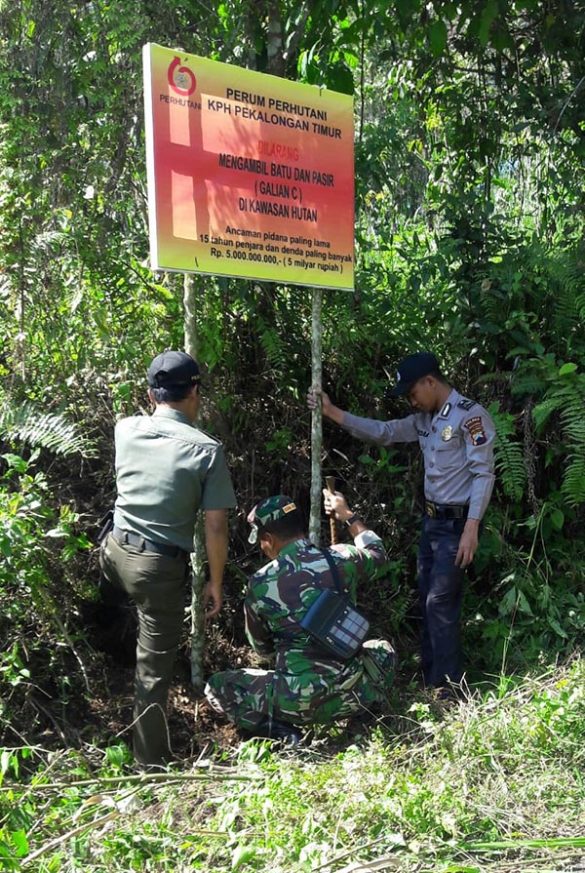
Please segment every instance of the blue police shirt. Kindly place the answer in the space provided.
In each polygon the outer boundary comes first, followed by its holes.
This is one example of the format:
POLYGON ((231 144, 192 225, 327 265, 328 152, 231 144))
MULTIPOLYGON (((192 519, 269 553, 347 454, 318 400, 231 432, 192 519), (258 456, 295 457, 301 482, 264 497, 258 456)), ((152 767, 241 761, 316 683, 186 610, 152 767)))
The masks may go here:
POLYGON ((464 397, 453 389, 439 413, 417 412, 402 419, 383 421, 359 417, 345 412, 341 426, 356 437, 383 445, 388 445, 399 442, 419 442, 424 460, 425 477, 424 490, 427 499, 441 505, 469 505, 468 518, 481 519, 489 503, 495 481, 493 447, 496 432, 492 419, 482 406, 464 397))

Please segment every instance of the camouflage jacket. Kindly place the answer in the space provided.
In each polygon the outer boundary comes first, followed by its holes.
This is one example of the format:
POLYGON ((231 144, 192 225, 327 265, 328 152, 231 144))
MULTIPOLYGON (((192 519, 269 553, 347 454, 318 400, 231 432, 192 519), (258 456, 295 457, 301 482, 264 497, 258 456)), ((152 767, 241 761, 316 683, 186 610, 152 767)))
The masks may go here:
MULTIPOLYGON (((328 656, 300 626, 299 622, 324 589, 335 589, 335 583, 323 552, 304 537, 291 543, 282 549, 278 556, 251 577, 244 606, 247 637, 254 650, 262 654, 276 654, 276 669, 293 675, 308 670, 338 671, 342 663, 328 656)), ((333 546, 328 550, 338 569, 343 587, 355 604, 357 589, 360 583, 376 575, 379 569, 386 561, 386 553, 381 539, 372 531, 364 531, 355 538, 355 545, 346 544, 333 546)))

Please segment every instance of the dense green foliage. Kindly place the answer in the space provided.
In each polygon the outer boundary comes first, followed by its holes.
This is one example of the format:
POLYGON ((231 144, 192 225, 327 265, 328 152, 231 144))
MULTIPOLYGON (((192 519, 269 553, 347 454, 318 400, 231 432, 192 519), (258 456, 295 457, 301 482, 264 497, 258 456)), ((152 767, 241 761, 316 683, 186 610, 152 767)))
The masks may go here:
MULTIPOLYGON (((193 0, 68 3, 63 0, 0 0, 0 323, 4 340, 0 364, 0 437, 4 450, 0 480, 1 566, 0 721, 6 744, 14 746, 16 713, 35 710, 35 688, 42 687, 64 702, 71 688, 84 690, 86 652, 81 608, 98 574, 86 538, 113 497, 111 438, 115 417, 143 406, 146 363, 160 348, 183 345, 182 287, 179 278, 148 270, 140 46, 148 41, 356 94, 356 292, 326 294, 324 310, 324 382, 339 405, 377 417, 401 416, 407 408, 386 399, 387 379, 404 353, 423 348, 435 349, 456 387, 488 405, 498 426, 498 482, 467 592, 465 633, 471 677, 549 663, 570 654, 584 642, 585 506, 585 4, 580 0, 414 0, 346 2, 339 0, 226 0, 213 6, 193 0)), ((270 492, 286 491, 306 505, 309 485, 309 420, 303 397, 310 378, 310 290, 205 278, 197 282, 199 355, 206 368, 207 422, 225 443, 241 507, 270 492)), ((402 650, 404 682, 414 673, 414 546, 421 482, 420 457, 408 448, 372 449, 326 427, 324 473, 334 475, 391 548, 387 582, 363 593, 363 605, 402 650)), ((241 514, 234 518, 228 589, 237 608, 243 572, 253 565, 241 514)), ((491 828, 471 811, 452 825, 471 839, 501 836, 514 828, 491 828)), ((421 821, 404 839, 447 837, 440 820, 421 821)), ((229 614, 229 634, 241 640, 241 624, 229 614)), ((261 820, 251 807, 244 810, 253 830, 261 820)), ((146 828, 140 847, 157 843, 146 828)), ((322 843, 324 836, 309 834, 305 842, 322 843)), ((373 746, 372 759, 390 754, 373 746)))

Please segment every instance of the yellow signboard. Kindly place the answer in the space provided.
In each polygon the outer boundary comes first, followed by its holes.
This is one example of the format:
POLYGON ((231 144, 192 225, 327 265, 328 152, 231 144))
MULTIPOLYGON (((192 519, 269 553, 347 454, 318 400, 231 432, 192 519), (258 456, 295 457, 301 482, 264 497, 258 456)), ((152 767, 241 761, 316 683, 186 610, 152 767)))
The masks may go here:
POLYGON ((149 44, 143 48, 151 258, 153 269, 184 271, 321 287, 353 289, 354 278, 354 181, 352 97, 149 44))

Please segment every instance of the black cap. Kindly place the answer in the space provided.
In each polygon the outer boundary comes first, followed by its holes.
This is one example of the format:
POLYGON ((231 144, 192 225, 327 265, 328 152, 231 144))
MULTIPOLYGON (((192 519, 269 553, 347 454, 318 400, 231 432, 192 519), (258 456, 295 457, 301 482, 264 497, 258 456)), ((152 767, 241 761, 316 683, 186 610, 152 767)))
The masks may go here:
POLYGON ((189 354, 179 351, 165 351, 154 358, 149 367, 147 373, 148 385, 152 388, 169 388, 200 384, 200 372, 198 364, 189 354))
POLYGON ((400 362, 397 373, 397 383, 390 392, 390 396, 396 397, 402 396, 408 393, 416 381, 433 372, 439 372, 440 370, 438 361, 434 354, 427 352, 418 352, 407 357, 400 362))

